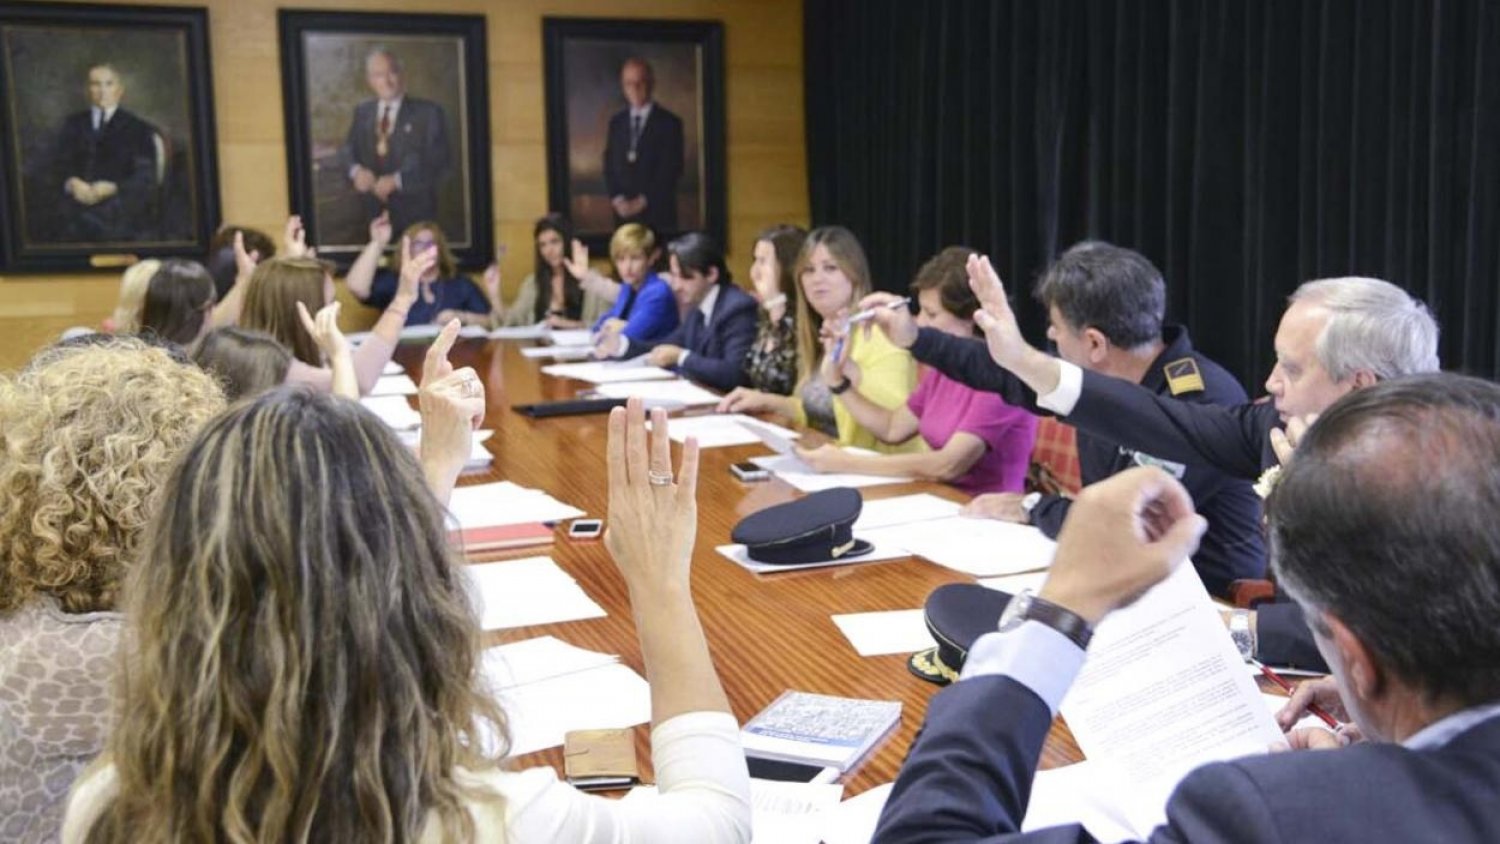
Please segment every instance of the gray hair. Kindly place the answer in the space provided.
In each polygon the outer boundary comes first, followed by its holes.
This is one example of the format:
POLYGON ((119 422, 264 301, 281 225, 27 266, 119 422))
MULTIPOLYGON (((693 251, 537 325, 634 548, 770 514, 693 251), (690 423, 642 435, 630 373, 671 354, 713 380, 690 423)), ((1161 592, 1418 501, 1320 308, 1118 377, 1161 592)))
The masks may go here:
POLYGON ((387 46, 382 44, 371 48, 366 54, 364 64, 367 69, 370 60, 377 56, 384 56, 390 63, 392 68, 399 76, 403 71, 403 65, 399 57, 387 46))
POLYGON ((1439 371, 1440 367, 1437 351, 1439 328, 1427 307, 1397 286, 1379 279, 1363 277, 1344 277, 1309 281, 1301 285, 1289 298, 1290 303, 1303 302, 1324 308, 1331 313, 1317 340, 1316 355, 1332 380, 1342 381, 1362 370, 1369 371, 1382 380, 1399 376, 1439 371))

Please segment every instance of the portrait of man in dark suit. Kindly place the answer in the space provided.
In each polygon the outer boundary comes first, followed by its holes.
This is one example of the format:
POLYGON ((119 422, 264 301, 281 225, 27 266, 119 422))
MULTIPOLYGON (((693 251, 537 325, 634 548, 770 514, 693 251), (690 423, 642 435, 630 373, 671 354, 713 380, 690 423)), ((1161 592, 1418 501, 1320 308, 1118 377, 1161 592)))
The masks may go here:
POLYGON ((374 97, 357 104, 339 159, 352 190, 358 193, 368 221, 388 210, 393 228, 399 232, 412 223, 438 218, 438 193, 452 166, 446 114, 438 103, 406 94, 402 65, 396 55, 382 46, 371 50, 365 60, 365 78, 374 97))
POLYGON ((655 78, 652 66, 642 58, 632 56, 622 64, 619 85, 628 105, 610 119, 603 163, 605 180, 616 226, 629 222, 640 222, 663 234, 678 230, 677 197, 678 181, 683 172, 684 144, 683 122, 679 117, 654 100, 655 78))
POLYGON ((91 106, 66 117, 56 138, 52 171, 58 206, 57 223, 60 240, 76 242, 111 242, 153 240, 156 236, 149 206, 157 179, 158 162, 165 152, 159 149, 158 131, 152 125, 121 106, 126 89, 117 70, 111 65, 103 62, 88 69, 87 90, 91 106))

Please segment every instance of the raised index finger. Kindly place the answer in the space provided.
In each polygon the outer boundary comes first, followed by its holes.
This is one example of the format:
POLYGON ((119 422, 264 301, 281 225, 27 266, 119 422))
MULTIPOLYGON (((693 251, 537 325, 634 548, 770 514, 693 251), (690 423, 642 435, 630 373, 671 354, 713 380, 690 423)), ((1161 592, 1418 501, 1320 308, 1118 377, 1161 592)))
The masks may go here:
POLYGON ((444 326, 425 355, 423 367, 423 385, 430 383, 451 371, 451 365, 447 362, 448 355, 458 335, 460 324, 457 319, 452 319, 444 326))

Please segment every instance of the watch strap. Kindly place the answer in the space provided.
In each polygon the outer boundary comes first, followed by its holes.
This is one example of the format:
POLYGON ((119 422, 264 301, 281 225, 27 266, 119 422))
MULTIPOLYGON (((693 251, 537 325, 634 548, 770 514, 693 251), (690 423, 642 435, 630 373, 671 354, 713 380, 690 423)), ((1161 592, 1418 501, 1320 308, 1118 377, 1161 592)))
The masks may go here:
POLYGON ((1039 597, 1033 597, 1024 612, 1024 619, 1037 621, 1055 630, 1083 649, 1087 649, 1093 634, 1092 626, 1084 619, 1072 611, 1039 597))
POLYGON ((842 382, 836 385, 830 385, 828 389, 831 394, 836 395, 840 395, 848 391, 852 386, 852 381, 846 377, 842 382))

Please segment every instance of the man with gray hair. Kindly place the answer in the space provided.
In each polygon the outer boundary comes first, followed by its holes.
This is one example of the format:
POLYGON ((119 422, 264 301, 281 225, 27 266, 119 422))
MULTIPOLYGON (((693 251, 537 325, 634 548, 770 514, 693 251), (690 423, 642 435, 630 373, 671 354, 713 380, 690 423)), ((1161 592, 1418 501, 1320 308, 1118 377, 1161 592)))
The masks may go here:
MULTIPOLYGON (((970 281, 984 309, 975 317, 985 335, 991 358, 1037 394, 1037 404, 1079 428, 1168 460, 1214 467, 1231 476, 1260 481, 1263 490, 1274 481, 1273 469, 1288 459, 1301 432, 1327 407, 1347 393, 1393 377, 1438 371, 1438 327, 1425 306, 1394 285, 1374 278, 1348 277, 1306 282, 1294 292, 1275 336, 1276 363, 1265 385, 1273 401, 1230 406, 1176 402, 1123 380, 1088 371, 1029 346, 1021 334, 999 278, 986 257, 974 256, 969 263, 970 281)), ((1255 655, 1263 661, 1325 669, 1296 603, 1280 602, 1265 606, 1245 622, 1255 655)))

